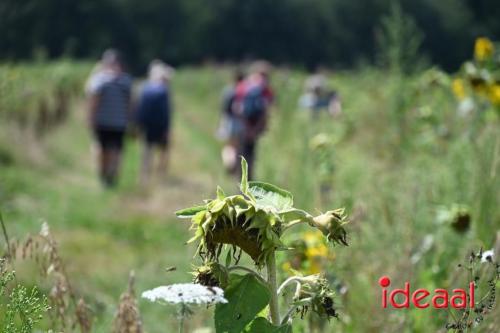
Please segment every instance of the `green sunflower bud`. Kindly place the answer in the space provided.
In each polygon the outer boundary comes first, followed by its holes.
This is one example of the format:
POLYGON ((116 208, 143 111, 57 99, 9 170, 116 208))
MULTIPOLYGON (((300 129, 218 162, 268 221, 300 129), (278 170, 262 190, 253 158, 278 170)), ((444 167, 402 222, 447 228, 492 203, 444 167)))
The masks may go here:
POLYGON ((311 225, 319 229, 327 238, 330 242, 335 243, 341 244, 347 246, 347 234, 343 226, 347 223, 346 216, 343 209, 336 209, 338 210, 328 211, 325 213, 315 217, 312 220, 311 225))

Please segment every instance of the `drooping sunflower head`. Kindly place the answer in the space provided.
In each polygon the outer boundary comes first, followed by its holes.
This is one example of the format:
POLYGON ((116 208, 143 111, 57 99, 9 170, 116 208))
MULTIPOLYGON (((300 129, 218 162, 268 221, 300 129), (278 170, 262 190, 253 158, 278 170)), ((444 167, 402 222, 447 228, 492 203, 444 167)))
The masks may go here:
POLYGON ((262 182, 247 182, 247 162, 242 158, 242 179, 240 189, 242 194, 227 196, 221 188, 217 189, 216 199, 206 200, 204 205, 193 207, 176 212, 177 216, 184 218, 190 218, 195 235, 188 242, 198 242, 197 253, 206 260, 217 262, 224 247, 229 246, 244 252, 250 256, 258 267, 263 267, 269 254, 278 249, 286 249, 281 240, 282 234, 287 227, 298 222, 303 222, 320 229, 329 241, 346 244, 346 235, 343 226, 346 218, 341 210, 330 211, 315 218, 306 212, 293 207, 293 198, 291 193, 271 184, 262 182))

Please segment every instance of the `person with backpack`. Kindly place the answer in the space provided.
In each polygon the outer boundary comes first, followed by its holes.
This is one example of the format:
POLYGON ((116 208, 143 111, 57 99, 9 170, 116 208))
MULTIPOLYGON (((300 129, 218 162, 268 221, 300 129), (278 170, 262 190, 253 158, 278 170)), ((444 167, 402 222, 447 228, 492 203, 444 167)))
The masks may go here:
POLYGON ((308 78, 305 83, 305 93, 299 98, 299 106, 304 109, 309 110, 313 119, 318 119, 321 112, 323 110, 327 111, 332 117, 336 117, 340 115, 342 110, 340 98, 336 91, 328 89, 327 80, 323 74, 317 73, 308 78))
POLYGON ((243 81, 238 84, 236 88, 236 95, 237 111, 243 123, 243 131, 239 146, 240 155, 244 157, 248 163, 248 174, 250 180, 253 176, 256 145, 258 140, 266 129, 269 113, 269 109, 273 101, 273 93, 270 84, 270 72, 271 66, 266 62, 259 62, 253 65, 252 73, 243 81))
POLYGON ((171 103, 169 83, 173 73, 173 69, 169 66, 159 60, 155 60, 150 64, 148 80, 142 88, 138 105, 137 114, 137 123, 144 142, 141 176, 141 183, 148 183, 151 174, 155 148, 159 151, 158 170, 160 174, 165 172, 167 168, 168 152, 172 108, 171 103))
POLYGON ((104 52, 101 61, 96 69, 89 79, 86 87, 89 98, 89 124, 99 145, 99 171, 101 180, 104 185, 108 187, 112 187, 116 185, 120 164, 125 132, 129 122, 131 106, 131 96, 132 80, 130 76, 124 72, 123 65, 120 53, 111 49, 104 52))
POLYGON ((239 83, 243 81, 245 75, 239 69, 234 74, 234 81, 232 84, 225 87, 222 94, 222 103, 221 111, 222 111, 219 128, 218 127, 217 135, 220 140, 224 141, 224 145, 221 152, 222 161, 226 169, 230 174, 234 174, 238 172, 238 160, 239 146, 243 129, 243 123, 241 118, 237 112, 236 101, 236 89, 239 83))

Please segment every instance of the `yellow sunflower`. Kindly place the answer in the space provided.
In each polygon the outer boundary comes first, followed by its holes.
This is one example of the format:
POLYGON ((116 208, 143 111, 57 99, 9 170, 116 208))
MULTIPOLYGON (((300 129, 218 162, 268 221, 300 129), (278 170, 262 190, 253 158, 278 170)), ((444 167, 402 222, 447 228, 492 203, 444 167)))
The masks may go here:
POLYGON ((326 258, 328 255, 328 248, 323 244, 318 244, 317 246, 309 247, 307 248, 306 252, 306 256, 309 259, 317 257, 326 258))
POLYGON ((493 83, 489 88, 489 92, 488 97, 491 103, 496 106, 500 106, 500 83, 493 83))
POLYGON ((483 61, 488 59, 492 56, 494 51, 494 46, 490 39, 484 37, 476 38, 474 50, 474 55, 475 59, 479 61, 483 61))

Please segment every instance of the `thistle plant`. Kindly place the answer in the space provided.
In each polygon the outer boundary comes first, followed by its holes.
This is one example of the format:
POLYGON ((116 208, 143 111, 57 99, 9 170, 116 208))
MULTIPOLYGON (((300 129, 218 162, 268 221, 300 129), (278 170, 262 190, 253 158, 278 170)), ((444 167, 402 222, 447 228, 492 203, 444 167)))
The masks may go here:
POLYGON ((198 242, 197 253, 204 261, 202 266, 196 269, 196 281, 211 286, 219 286, 224 289, 228 304, 217 304, 215 312, 215 324, 217 332, 288 332, 295 314, 311 310, 324 317, 336 317, 336 312, 333 308, 333 293, 323 277, 318 274, 306 276, 291 276, 279 286, 277 279, 276 252, 290 250, 283 242, 283 235, 293 227, 299 225, 308 225, 319 230, 331 244, 347 245, 346 233, 344 226, 347 222, 343 209, 332 210, 318 216, 314 216, 305 211, 293 207, 293 198, 291 193, 269 183, 253 181, 249 182, 247 178, 247 162, 242 158, 242 177, 240 187, 241 194, 227 196, 221 188, 217 188, 217 198, 205 201, 203 205, 193 207, 176 212, 178 217, 191 219, 193 229, 195 234, 188 242, 198 242), (280 311, 278 297, 290 286, 295 286, 294 296, 286 311, 280 311), (243 251, 254 261, 254 267, 238 265, 243 251), (227 249, 224 265, 219 260, 224 249, 227 249), (260 274, 265 266, 267 275, 260 274), (236 271, 244 273, 239 276, 236 271))
POLYGON ((455 203, 448 207, 443 206, 438 209, 436 218, 438 223, 447 225, 451 226, 452 229, 458 233, 463 233, 467 232, 470 228, 471 223, 471 219, 470 208, 465 205, 455 203))
MULTIPOLYGON (((480 250, 478 253, 471 252, 466 263, 459 265, 459 269, 466 275, 469 281, 473 281, 476 297, 474 301, 474 306, 455 311, 450 310, 450 320, 445 327, 450 331, 457 333, 463 333, 470 332, 479 327, 488 315, 493 315, 496 307, 496 300, 497 286, 500 281, 500 264, 496 258, 493 249, 486 251, 480 250)), ((469 299, 472 295, 468 295, 469 299)))

